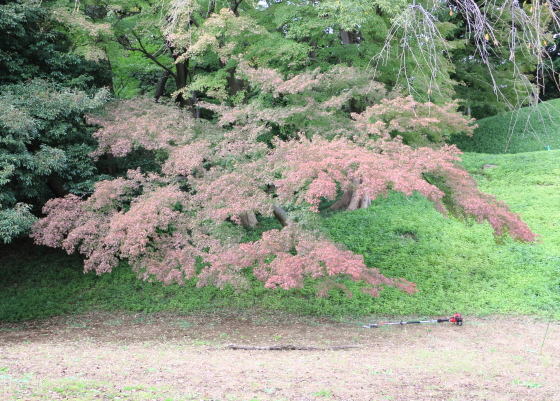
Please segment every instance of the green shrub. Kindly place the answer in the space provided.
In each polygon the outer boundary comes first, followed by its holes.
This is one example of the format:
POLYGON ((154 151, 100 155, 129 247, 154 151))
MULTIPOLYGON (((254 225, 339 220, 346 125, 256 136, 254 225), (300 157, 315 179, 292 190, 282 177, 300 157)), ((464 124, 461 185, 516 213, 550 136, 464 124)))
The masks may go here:
POLYGON ((477 121, 478 127, 471 138, 464 135, 452 135, 450 142, 455 144, 465 152, 489 153, 493 154, 530 152, 551 149, 560 149, 560 98, 541 103, 536 107, 528 107, 486 118, 477 121))

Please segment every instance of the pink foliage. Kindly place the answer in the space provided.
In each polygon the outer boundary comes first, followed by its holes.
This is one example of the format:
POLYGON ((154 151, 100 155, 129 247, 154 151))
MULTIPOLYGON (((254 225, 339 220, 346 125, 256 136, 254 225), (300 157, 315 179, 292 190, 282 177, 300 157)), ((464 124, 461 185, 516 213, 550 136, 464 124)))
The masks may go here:
POLYGON ((98 157, 107 153, 120 157, 124 156, 134 149, 141 147, 149 150, 170 148, 173 143, 184 143, 192 139, 191 129, 192 120, 186 112, 176 107, 156 103, 152 99, 137 99, 115 102, 108 116, 88 116, 88 123, 103 126, 93 135, 99 142, 98 148, 91 156, 98 157))
POLYGON ((71 253, 77 250, 86 256, 84 271, 94 270, 99 274, 111 271, 118 263, 119 259, 128 259, 134 269, 145 274, 151 275, 164 282, 183 282, 184 278, 192 278, 194 270, 194 257, 184 250, 191 247, 181 234, 185 222, 181 220, 175 206, 186 202, 185 194, 173 185, 160 187, 161 182, 154 185, 155 177, 139 175, 136 171, 131 171, 128 179, 98 182, 94 195, 84 201, 72 195, 47 202, 43 210, 47 217, 41 220, 34 226, 32 236, 37 243, 55 247, 60 247, 71 253), (144 193, 132 200, 130 189, 139 190, 142 185, 144 193), (125 205, 130 205, 128 211, 124 211, 125 205), (173 224, 178 225, 175 229, 180 232, 174 232, 173 224), (99 201, 106 198, 106 202, 99 201))
POLYGON ((457 112, 458 102, 448 103, 442 106, 431 103, 421 103, 414 100, 411 95, 404 98, 384 99, 378 104, 368 107, 363 114, 353 114, 358 129, 386 139, 389 136, 404 135, 410 137, 409 142, 413 143, 430 142, 438 143, 448 138, 450 134, 462 132, 468 135, 472 135, 475 128, 474 119, 467 119, 461 113, 457 112))
POLYGON ((272 93, 275 98, 282 94, 292 94, 301 93, 319 84, 324 76, 318 68, 315 72, 302 73, 286 80, 283 77, 277 70, 266 68, 253 69, 248 66, 247 62, 242 61, 239 68, 247 78, 251 84, 258 87, 265 92, 272 93))
POLYGON ((210 219, 216 221, 223 221, 231 217, 236 223, 240 221, 239 215, 250 211, 270 215, 272 208, 272 201, 269 195, 261 188, 262 184, 256 181, 254 177, 239 171, 227 172, 222 172, 216 168, 209 172, 205 178, 197 187, 197 192, 193 199, 200 207, 199 219, 210 219))
POLYGON ((314 279, 344 275, 356 281, 362 281, 367 284, 371 294, 377 294, 377 289, 383 285, 394 286, 410 293, 417 291, 415 285, 404 280, 390 279, 382 275, 377 268, 366 268, 362 256, 347 250, 341 250, 334 243, 322 238, 317 238, 297 225, 293 224, 281 230, 271 230, 264 233, 261 239, 255 242, 245 243, 233 247, 209 254, 204 260, 211 266, 200 274, 198 285, 214 284, 219 286, 235 277, 238 281, 243 279, 239 272, 247 268, 254 267, 254 275, 269 288, 275 288, 280 287, 286 290, 303 287, 305 276, 314 279))
MULTIPOLYGON (((380 195, 385 195, 390 188, 410 196, 415 190, 435 202, 443 197, 443 192, 425 181, 423 174, 440 163, 448 163, 456 159, 456 154, 443 151, 433 151, 434 159, 415 157, 418 152, 404 145, 400 145, 400 152, 377 152, 357 145, 341 137, 331 141, 316 137, 311 140, 304 140, 279 143, 276 151, 270 157, 271 169, 280 173, 283 177, 274 181, 280 201, 286 202, 293 198, 295 193, 297 203, 305 202, 310 203, 312 211, 317 211, 321 198, 334 200, 337 195, 337 188, 348 188, 355 182, 361 183, 357 189, 361 194, 373 199, 380 195)), ((424 151, 430 151, 427 147, 424 151)))
POLYGON ((515 239, 530 242, 535 241, 535 236, 526 224, 502 202, 497 201, 495 197, 485 194, 478 189, 475 180, 458 164, 460 151, 454 146, 445 146, 440 149, 422 148, 414 149, 396 141, 378 141, 370 144, 377 148, 371 149, 357 145, 346 139, 340 138, 329 141, 318 136, 310 140, 291 141, 277 144, 276 151, 269 156, 270 169, 282 176, 274 181, 280 201, 285 202, 295 199, 296 203, 308 202, 312 211, 317 211, 322 198, 334 200, 337 194, 337 188, 348 188, 354 186, 358 193, 371 199, 387 194, 390 189, 410 196, 416 191, 432 201, 440 212, 446 212, 443 202, 444 196, 453 207, 453 211, 466 216, 474 217, 478 221, 488 221, 498 236, 508 233, 515 239), (445 188, 441 188, 426 181, 425 174, 430 174, 443 180, 445 188))
POLYGON ((443 166, 438 170, 434 170, 434 175, 441 177, 445 177, 445 184, 449 190, 449 196, 456 214, 474 218, 478 222, 487 221, 493 229, 496 236, 501 237, 507 234, 516 240, 526 242, 534 242, 537 238, 536 234, 522 221, 519 214, 513 213, 505 202, 499 200, 493 195, 484 193, 478 189, 475 179, 468 174, 466 170, 455 167, 443 166))
POLYGON ((188 177, 193 176, 196 171, 201 171, 204 169, 203 162, 211 156, 210 144, 206 141, 202 140, 194 143, 176 147, 171 150, 168 160, 164 164, 162 168, 163 173, 170 176, 176 175, 180 175, 188 177))
POLYGON ((36 223, 33 228, 31 236, 36 243, 53 247, 59 247, 65 249, 69 254, 77 250, 86 256, 84 271, 95 270, 100 274, 104 272, 110 272, 118 263, 118 259, 114 249, 107 247, 103 240, 108 231, 111 214, 101 214, 87 208, 86 203, 73 195, 66 196, 68 197, 49 200, 42 210, 47 216, 36 223))

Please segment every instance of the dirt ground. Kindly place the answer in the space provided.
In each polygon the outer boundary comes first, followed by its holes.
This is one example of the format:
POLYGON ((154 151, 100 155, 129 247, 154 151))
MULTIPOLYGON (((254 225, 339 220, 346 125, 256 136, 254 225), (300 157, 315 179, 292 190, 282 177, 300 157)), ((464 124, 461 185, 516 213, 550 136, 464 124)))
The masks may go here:
POLYGON ((326 319, 246 312, 242 315, 221 314, 200 314, 192 316, 96 313, 15 324, 0 323, 0 396, 2 400, 48 400, 63 399, 86 400, 112 399, 118 400, 411 400, 560 400, 560 327, 557 321, 549 323, 528 318, 470 318, 464 315, 464 325, 460 327, 448 323, 381 327, 372 329, 326 319), (229 344, 257 346, 289 345, 321 348, 313 350, 239 350, 227 348, 229 344), (336 349, 332 347, 351 345, 355 348, 336 349))

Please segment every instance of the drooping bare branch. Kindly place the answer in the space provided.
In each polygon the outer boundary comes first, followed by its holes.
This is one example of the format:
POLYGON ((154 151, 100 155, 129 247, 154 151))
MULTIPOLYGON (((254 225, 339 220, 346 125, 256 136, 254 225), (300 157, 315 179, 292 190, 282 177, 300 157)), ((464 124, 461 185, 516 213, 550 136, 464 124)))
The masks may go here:
POLYGON ((517 0, 448 0, 446 1, 434 1, 427 5, 412 3, 394 19, 384 46, 378 55, 371 61, 375 71, 390 61, 398 60, 400 66, 397 73, 397 83, 402 84, 408 93, 418 98, 431 100, 435 93, 445 94, 445 81, 449 79, 446 74, 451 64, 445 54, 452 48, 440 32, 439 27, 441 23, 435 16, 447 7, 451 15, 460 14, 465 22, 466 40, 475 45, 473 57, 486 67, 492 89, 498 99, 512 109, 525 104, 536 104, 545 69, 549 68, 544 61, 550 57, 547 52, 546 44, 551 41, 550 26, 560 27, 560 21, 556 13, 560 8, 560 0, 554 0, 550 2, 530 4, 522 4, 517 0), (515 93, 515 98, 509 98, 504 94, 502 85, 496 78, 496 66, 508 63, 512 65, 513 74, 511 88, 515 93), (527 75, 527 64, 535 64, 535 77, 527 75), (423 68, 413 68, 414 64, 423 68))

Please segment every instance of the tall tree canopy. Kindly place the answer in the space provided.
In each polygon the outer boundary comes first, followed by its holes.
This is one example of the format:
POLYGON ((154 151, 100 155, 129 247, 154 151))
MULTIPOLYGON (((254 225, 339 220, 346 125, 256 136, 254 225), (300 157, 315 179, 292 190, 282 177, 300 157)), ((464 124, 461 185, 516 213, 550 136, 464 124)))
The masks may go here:
POLYGON ((557 13, 560 3, 556 0, 544 2, 520 2, 516 0, 454 1, 429 0, 369 1, 354 0, 288 1, 205 0, 169 0, 154 7, 138 1, 108 6, 105 19, 113 23, 116 41, 122 45, 120 55, 140 54, 153 64, 147 77, 147 68, 135 63, 135 73, 124 69, 115 77, 121 83, 133 76, 144 85, 150 82, 156 97, 175 91, 183 104, 194 104, 198 98, 217 97, 237 102, 244 91, 243 82, 235 79, 236 64, 242 59, 254 66, 276 68, 282 73, 294 73, 317 68, 325 71, 337 64, 358 67, 373 74, 376 80, 385 84, 387 89, 400 91, 400 95, 412 95, 417 100, 442 104, 459 97, 462 109, 479 118, 505 110, 534 103, 544 87, 553 84, 554 48, 550 46, 559 27, 557 13), (168 78, 173 78, 174 85, 169 85, 168 78))

